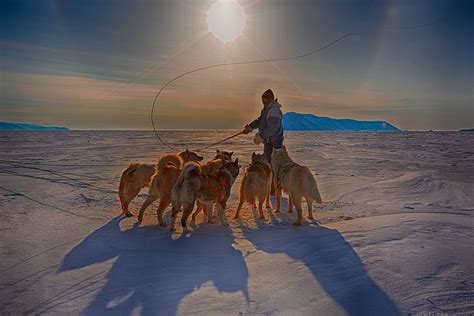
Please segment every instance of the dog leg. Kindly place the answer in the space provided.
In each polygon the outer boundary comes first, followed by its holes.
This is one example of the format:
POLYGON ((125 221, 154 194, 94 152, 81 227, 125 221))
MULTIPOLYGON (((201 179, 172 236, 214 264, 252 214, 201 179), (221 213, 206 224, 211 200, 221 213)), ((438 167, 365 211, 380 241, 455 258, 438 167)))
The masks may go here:
POLYGON ((142 205, 140 210, 139 213, 137 220, 141 223, 143 219, 144 213, 146 209, 149 206, 158 198, 157 195, 149 195, 142 205))
POLYGON ((123 213, 126 217, 130 217, 134 214, 130 212, 128 208, 128 207, 131 202, 139 193, 141 189, 141 188, 135 189, 137 188, 133 189, 129 190, 131 191, 125 191, 124 194, 123 210, 122 215, 123 213))
POLYGON ((216 203, 217 207, 217 209, 221 225, 224 226, 228 226, 227 219, 226 221, 225 214, 225 210, 223 206, 219 203, 216 203))
POLYGON ((305 198, 307 205, 308 213, 308 217, 306 217, 310 220, 314 220, 312 209, 313 200, 311 198, 307 197, 305 197, 305 198))
POLYGON ((291 199, 289 196, 288 203, 288 213, 292 213, 293 211, 293 204, 291 199))
POLYGON ((163 213, 169 205, 171 201, 170 201, 169 197, 164 197, 161 199, 156 212, 157 216, 157 220, 160 226, 165 227, 168 225, 163 221, 163 213))
POLYGON ((281 188, 277 188, 275 191, 276 205, 275 213, 280 213, 281 203, 281 197, 282 193, 281 188))
POLYGON ((177 215, 179 212, 181 207, 181 203, 179 202, 173 202, 172 205, 172 211, 170 225, 170 231, 175 231, 175 224, 177 215))
POLYGON ((130 217, 134 215, 129 211, 128 207, 129 205, 129 201, 124 201, 123 204, 122 215, 127 216, 125 217, 130 217))
POLYGON ((270 203, 270 194, 267 194, 266 197, 266 207, 267 209, 271 209, 272 207, 270 203))
MULTIPOLYGON (((199 213, 203 210, 203 206, 202 204, 198 202, 196 208, 197 209, 193 212, 192 216, 192 220, 195 225, 196 222, 196 218, 199 213)), ((205 213, 207 213, 206 211, 205 213)), ((207 214, 206 215, 207 217, 207 214)))
POLYGON ((238 219, 240 214, 241 209, 244 203, 244 198, 241 194, 238 206, 236 211, 234 215, 234 219, 238 219))
POLYGON ((205 214, 207 218, 208 223, 214 223, 214 219, 213 221, 214 215, 214 205, 212 204, 205 204, 203 209, 204 209, 205 214))
POLYGON ((258 204, 259 216, 261 220, 265 219, 265 217, 263 213, 263 205, 265 198, 263 197, 258 197, 258 204))
POLYGON ((301 197, 297 198, 293 197, 295 196, 290 196, 295 207, 297 212, 297 219, 294 223, 295 226, 300 226, 302 223, 302 209, 301 204, 302 202, 301 197))
POLYGON ((191 231, 187 226, 187 220, 189 216, 192 212, 194 208, 194 203, 188 203, 190 204, 185 204, 185 205, 183 209, 183 214, 181 219, 181 223, 183 230, 184 233, 188 233, 191 231))

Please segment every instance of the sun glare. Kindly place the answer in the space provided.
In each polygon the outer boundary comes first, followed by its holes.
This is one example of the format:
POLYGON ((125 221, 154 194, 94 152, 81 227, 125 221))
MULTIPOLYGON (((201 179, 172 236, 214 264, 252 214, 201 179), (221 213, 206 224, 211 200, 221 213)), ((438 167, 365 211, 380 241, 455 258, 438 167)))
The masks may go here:
POLYGON ((245 26, 246 17, 243 9, 236 0, 217 0, 210 8, 207 14, 207 20, 209 31, 223 42, 229 42, 235 40, 242 32, 245 26))

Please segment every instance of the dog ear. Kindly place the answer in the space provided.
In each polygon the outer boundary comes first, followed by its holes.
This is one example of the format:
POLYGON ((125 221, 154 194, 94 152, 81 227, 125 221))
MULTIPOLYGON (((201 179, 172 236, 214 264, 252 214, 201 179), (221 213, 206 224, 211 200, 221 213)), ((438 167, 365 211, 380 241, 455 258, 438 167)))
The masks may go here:
POLYGON ((220 153, 219 149, 216 149, 216 154, 219 154, 220 153))
POLYGON ((230 153, 231 158, 232 156, 234 152, 233 151, 231 152, 230 153))
POLYGON ((252 158, 254 158, 256 154, 255 152, 252 152, 252 158))
POLYGON ((185 151, 187 153, 189 153, 189 151, 187 147, 185 151))

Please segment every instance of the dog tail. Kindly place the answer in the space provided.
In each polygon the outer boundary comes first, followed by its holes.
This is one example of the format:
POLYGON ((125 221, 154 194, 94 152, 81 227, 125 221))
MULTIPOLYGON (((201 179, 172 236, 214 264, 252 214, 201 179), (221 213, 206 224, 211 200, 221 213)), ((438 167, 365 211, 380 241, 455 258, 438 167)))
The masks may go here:
POLYGON ((189 162, 185 164, 177 180, 176 184, 179 186, 187 179, 193 174, 198 173, 196 174, 200 174, 201 173, 201 169, 200 165, 194 162, 189 162))
POLYGON ((118 190, 120 203, 121 205, 121 209, 124 210, 125 208, 125 194, 124 190, 125 188, 126 178, 135 172, 138 166, 138 164, 129 164, 129 166, 123 171, 120 179, 119 186, 118 190))
POLYGON ((303 180, 304 191, 308 193, 311 198, 318 203, 323 204, 322 199, 320 194, 316 180, 310 171, 310 172, 305 174, 305 176, 303 180))
POLYGON ((161 172, 166 168, 171 166, 180 169, 183 164, 183 161, 181 157, 177 155, 173 154, 169 154, 167 155, 161 156, 158 162, 157 169, 158 173, 161 172))

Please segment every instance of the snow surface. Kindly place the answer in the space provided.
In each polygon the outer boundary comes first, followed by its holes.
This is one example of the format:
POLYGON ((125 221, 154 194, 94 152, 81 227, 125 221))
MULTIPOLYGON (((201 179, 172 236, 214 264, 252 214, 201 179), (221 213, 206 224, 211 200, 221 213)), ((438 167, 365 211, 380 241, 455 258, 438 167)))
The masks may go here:
MULTIPOLYGON (((269 212, 266 221, 256 220, 256 212, 247 207, 243 208, 239 222, 230 218, 236 206, 240 176, 235 185, 227 214, 231 227, 205 223, 203 216, 199 218, 191 234, 172 233, 156 225, 155 206, 148 208, 143 225, 136 225, 136 218, 120 218, 116 190, 121 170, 130 162, 152 162, 168 151, 158 144, 150 132, 91 131, 49 132, 0 132, 0 314, 58 314, 231 315, 266 314, 270 315, 359 314, 381 315, 414 313, 451 314, 474 314, 474 139, 470 133, 450 132, 409 132, 383 133, 287 132, 286 143, 293 159, 310 167, 315 174, 325 203, 316 207, 316 220, 297 227, 290 225, 295 215, 286 213, 287 199, 280 215, 269 212)), ((196 147, 230 135, 232 131, 188 131, 184 132, 162 132, 162 136, 176 146, 196 147)), ((262 149, 252 144, 250 134, 229 142, 220 149, 233 150, 244 167, 253 151, 262 149)), ((131 206, 136 212, 144 198, 143 193, 131 206)), ((214 156, 214 149, 204 152, 206 159, 214 156)))

